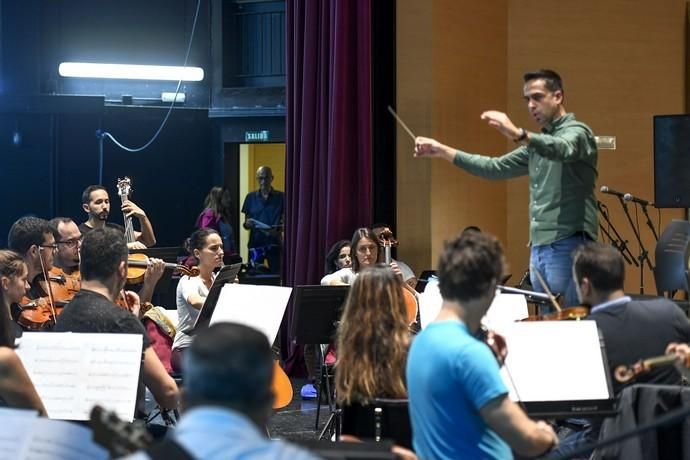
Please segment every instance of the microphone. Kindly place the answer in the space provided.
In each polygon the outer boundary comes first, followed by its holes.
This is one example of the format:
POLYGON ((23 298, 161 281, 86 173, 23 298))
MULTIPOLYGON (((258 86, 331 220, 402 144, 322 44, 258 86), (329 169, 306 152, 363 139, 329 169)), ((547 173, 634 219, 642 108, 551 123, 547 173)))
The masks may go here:
POLYGON ((620 197, 618 198, 622 198, 626 195, 625 194, 612 189, 611 189, 605 185, 601 187, 600 190, 603 193, 610 194, 620 197))
MULTIPOLYGON (((650 204, 649 202, 643 199, 639 198, 636 197, 629 193, 625 193, 627 194, 624 194, 623 199, 625 201, 631 201, 639 204, 643 206, 646 206, 650 204)), ((652 205, 653 207, 653 202, 652 205)))

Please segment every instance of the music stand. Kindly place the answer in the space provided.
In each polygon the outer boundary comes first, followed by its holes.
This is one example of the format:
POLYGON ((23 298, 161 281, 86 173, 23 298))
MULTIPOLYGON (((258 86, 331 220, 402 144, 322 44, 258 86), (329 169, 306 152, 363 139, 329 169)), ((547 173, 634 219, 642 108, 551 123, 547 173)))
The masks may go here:
MULTIPOLYGON (((304 285, 295 287, 293 331, 295 342, 299 345, 317 345, 322 377, 326 371, 325 380, 328 406, 332 413, 319 439, 321 438, 333 420, 334 408, 327 369, 323 365, 324 360, 323 351, 320 345, 333 342, 335 337, 343 306, 349 290, 349 286, 334 286, 304 285)), ((317 410, 315 426, 318 430, 318 422, 320 417, 321 385, 319 385, 319 396, 317 400, 317 410)))
POLYGON ((187 332, 188 335, 193 335, 199 330, 208 327, 222 289, 225 284, 233 282, 237 276, 241 268, 241 263, 226 265, 222 267, 216 276, 197 318, 191 331, 187 332))

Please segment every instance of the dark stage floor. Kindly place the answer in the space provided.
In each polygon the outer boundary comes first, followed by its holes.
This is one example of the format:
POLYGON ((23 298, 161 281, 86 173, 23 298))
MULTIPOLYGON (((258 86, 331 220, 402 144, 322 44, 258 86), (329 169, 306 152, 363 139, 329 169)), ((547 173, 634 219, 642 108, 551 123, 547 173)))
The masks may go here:
POLYGON ((308 440, 316 439, 328 420, 329 416, 329 408, 327 404, 322 404, 319 422, 319 429, 315 431, 315 424, 317 408, 316 400, 302 400, 300 396, 300 390, 306 379, 291 379, 294 395, 291 403, 286 407, 277 411, 270 420, 268 426, 270 437, 274 439, 282 439, 291 441, 308 440))

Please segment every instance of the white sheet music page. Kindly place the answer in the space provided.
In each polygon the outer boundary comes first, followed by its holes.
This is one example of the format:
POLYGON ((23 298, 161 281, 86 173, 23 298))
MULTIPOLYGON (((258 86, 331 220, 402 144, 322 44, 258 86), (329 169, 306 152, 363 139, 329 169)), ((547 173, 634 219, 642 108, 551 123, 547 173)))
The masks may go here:
MULTIPOLYGON (((519 294, 504 294, 497 290, 494 299, 487 312, 482 320, 482 324, 495 331, 501 333, 508 326, 515 321, 523 319, 528 316, 527 303, 525 297, 519 294)), ((443 301, 439 288, 437 278, 428 282, 423 293, 419 297, 420 319, 422 328, 424 328, 437 317, 442 307, 443 301)))
POLYGON ((41 460, 80 459, 108 459, 108 452, 92 440, 92 431, 86 427, 63 421, 38 418, 36 411, 20 411, 12 409, 0 408, 0 450, 2 458, 41 460))
POLYGON ((580 321, 550 321, 513 323, 504 331, 508 350, 508 354, 505 365, 501 370, 501 374, 510 391, 511 399, 526 402, 545 401, 589 400, 609 399, 608 383, 595 321, 586 320, 580 321))
POLYGON ((134 334, 80 333, 28 333, 23 334, 22 341, 17 351, 43 402, 50 418, 68 420, 88 420, 91 408, 97 404, 115 412, 123 420, 133 420, 142 358, 142 336, 134 334))
POLYGON ((271 344, 275 341, 284 313, 292 291, 291 287, 288 287, 229 283, 223 286, 210 322, 211 325, 220 322, 231 322, 246 325, 263 332, 271 344))

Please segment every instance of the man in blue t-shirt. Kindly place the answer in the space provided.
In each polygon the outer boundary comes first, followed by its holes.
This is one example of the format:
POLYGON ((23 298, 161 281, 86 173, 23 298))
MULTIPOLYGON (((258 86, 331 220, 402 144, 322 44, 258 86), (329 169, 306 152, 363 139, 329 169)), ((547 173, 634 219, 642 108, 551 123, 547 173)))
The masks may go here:
POLYGON ((412 344, 407 363, 407 379, 414 448, 420 458, 439 459, 504 459, 512 457, 511 449, 520 455, 533 456, 544 453, 557 444, 557 437, 549 425, 541 421, 532 421, 508 396, 508 391, 499 375, 499 364, 486 344, 475 338, 482 318, 493 300, 497 284, 504 271, 502 250, 496 238, 485 233, 465 232, 447 242, 438 264, 439 285, 443 301, 442 309, 435 321, 419 334, 412 344))
POLYGON ((270 166, 262 166, 257 169, 256 178, 260 188, 246 195, 241 211, 245 215, 244 228, 250 231, 248 246, 250 252, 249 257, 251 264, 255 266, 263 264, 264 260, 268 261, 268 272, 279 274, 280 270, 284 206, 284 193, 273 188, 272 183, 274 178, 270 166))

